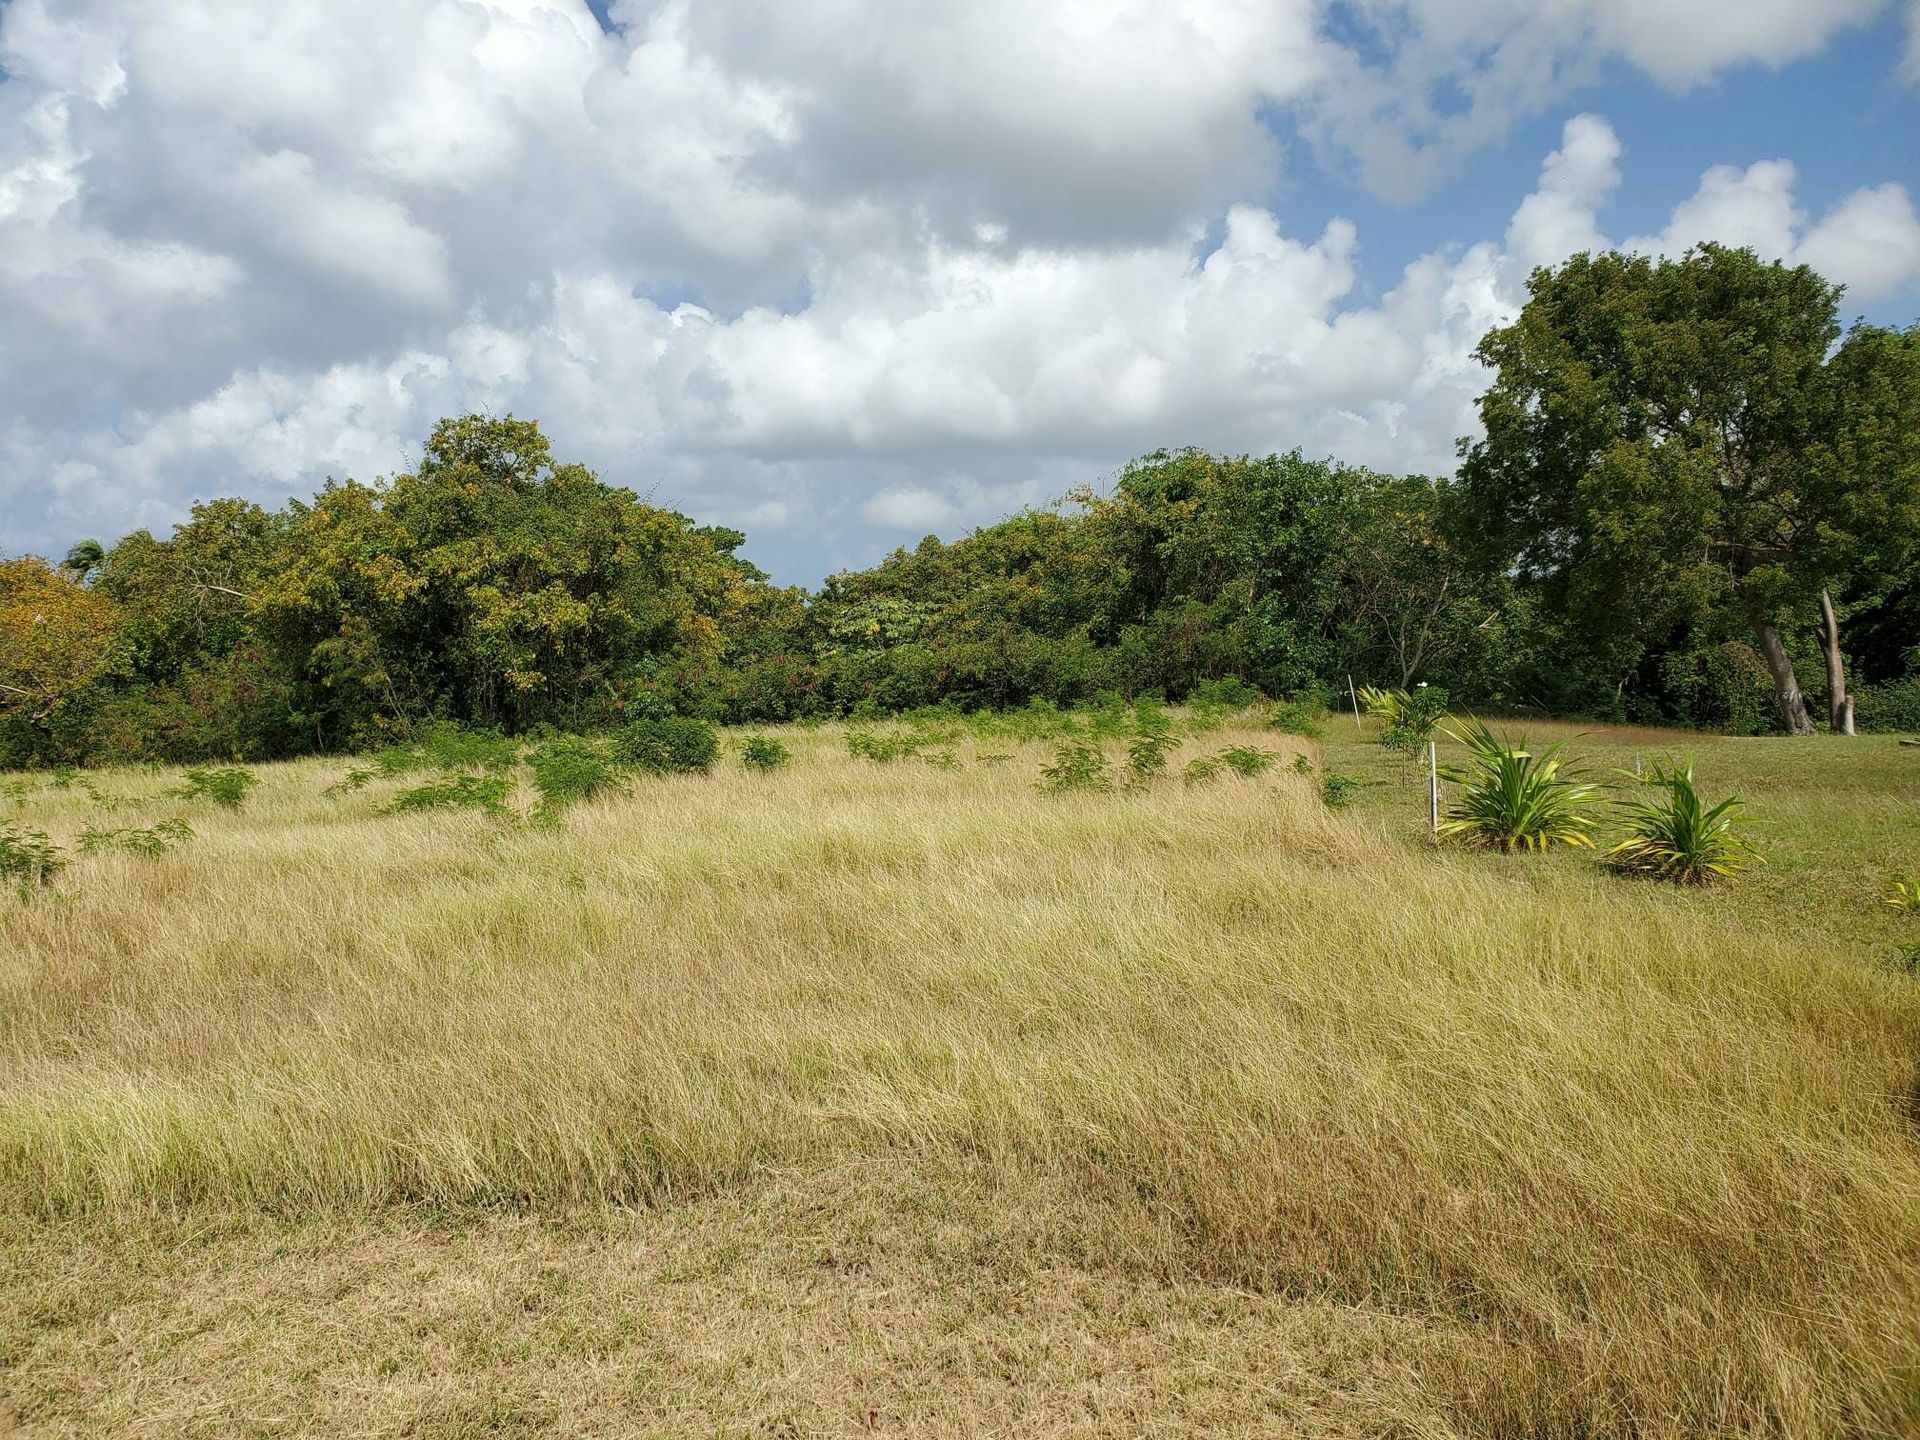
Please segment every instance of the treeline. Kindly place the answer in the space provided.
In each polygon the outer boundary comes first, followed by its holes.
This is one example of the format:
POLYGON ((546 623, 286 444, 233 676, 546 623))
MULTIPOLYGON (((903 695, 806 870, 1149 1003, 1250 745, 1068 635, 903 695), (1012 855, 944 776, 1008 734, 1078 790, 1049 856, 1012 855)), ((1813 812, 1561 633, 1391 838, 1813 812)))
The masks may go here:
POLYGON ((536 423, 471 415, 438 424, 415 471, 370 483, 345 481, 275 512, 236 498, 202 504, 165 539, 138 530, 109 548, 81 541, 57 564, 30 557, 0 563, 0 767, 119 760, 268 759, 381 745, 436 719, 516 733, 594 729, 667 709, 723 722, 768 722, 947 705, 973 709, 1252 688, 1273 696, 1338 696, 1348 682, 1444 686, 1461 705, 1753 731, 1806 726, 1849 686, 1865 726, 1920 730, 1920 458, 1920 331, 1837 330, 1838 292, 1810 273, 1706 246, 1675 263, 1605 255, 1536 274, 1527 310, 1480 350, 1498 378, 1481 406, 1487 438, 1466 450, 1458 479, 1394 476, 1292 453, 1259 458, 1162 451, 1129 464, 1106 492, 1083 491, 946 544, 932 538, 810 592, 776 585, 737 553, 745 537, 657 507, 553 456, 536 423))

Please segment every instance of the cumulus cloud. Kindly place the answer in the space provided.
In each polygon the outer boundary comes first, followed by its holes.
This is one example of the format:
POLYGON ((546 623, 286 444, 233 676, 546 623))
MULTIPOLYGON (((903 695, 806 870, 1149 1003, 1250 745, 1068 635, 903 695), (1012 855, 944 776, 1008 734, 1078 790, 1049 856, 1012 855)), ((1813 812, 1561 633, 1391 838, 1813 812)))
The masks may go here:
POLYGON ((955 516, 954 506, 944 495, 927 488, 882 489, 861 505, 861 514, 871 524, 880 529, 923 533, 935 531, 948 524, 955 516))
POLYGON ((1671 89, 1683 90, 1745 65, 1778 66, 1817 52, 1843 30, 1868 22, 1885 10, 1886 0, 1557 0, 1549 5, 1517 0, 1352 0, 1326 7, 1340 22, 1335 33, 1355 33, 1363 43, 1334 48, 1325 58, 1326 78, 1306 128, 1322 147, 1352 157, 1375 189, 1388 197, 1413 198, 1424 193, 1465 156, 1597 75, 1609 59, 1624 60, 1671 89))
MULTIPOLYGON (((1187 0, 994 0, 901 8, 847 0, 773 9, 739 0, 618 0, 610 32, 577 0, 7 0, 0 21, 0 550, 61 548, 77 535, 172 523, 193 497, 238 491, 274 502, 333 475, 369 476, 407 465, 436 416, 478 408, 540 417, 562 450, 671 505, 744 528, 808 577, 910 534, 991 520, 1160 444, 1308 448, 1396 469, 1446 469, 1482 382, 1471 348, 1518 304, 1529 268, 1607 244, 1606 209, 1632 160, 1602 117, 1576 115, 1499 237, 1435 249, 1377 295, 1362 280, 1358 230, 1340 218, 1304 231, 1267 202, 1293 127, 1400 195, 1610 53, 1678 86, 1744 63, 1781 64, 1873 11, 1876 1, 1521 5, 1508 0, 1187 0)), ((1708 236, 1815 263, 1868 299, 1920 283, 1920 224, 1901 185, 1863 188, 1815 218, 1801 211, 1787 162, 1712 169, 1643 247, 1672 252, 1708 236)))

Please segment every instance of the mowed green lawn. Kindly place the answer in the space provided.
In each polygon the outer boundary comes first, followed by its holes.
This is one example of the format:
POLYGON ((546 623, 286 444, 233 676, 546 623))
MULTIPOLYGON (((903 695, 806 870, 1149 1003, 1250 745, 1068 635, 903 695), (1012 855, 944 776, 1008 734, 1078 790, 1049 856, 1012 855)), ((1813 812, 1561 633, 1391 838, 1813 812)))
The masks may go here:
POLYGON ((1689 753, 1704 791, 1745 795, 1768 863, 1734 884, 1698 892, 1612 877, 1591 853, 1507 858, 1428 843, 1424 780, 1335 717, 1318 743, 1239 723, 1186 738, 1170 776, 1135 794, 1046 796, 1033 783, 1050 745, 962 738, 953 767, 850 757, 839 729, 793 730, 788 770, 649 780, 542 827, 459 813, 382 816, 396 782, 331 793, 344 761, 257 767, 262 784, 234 811, 169 797, 170 772, 106 771, 86 790, 23 783, 0 813, 70 845, 82 827, 187 818, 196 838, 164 856, 82 856, 49 891, 0 910, 0 1435, 1904 1435, 1920 1430, 1920 988, 1888 960, 1920 924, 1882 903, 1891 881, 1920 869, 1920 753, 1879 737, 1788 742, 1539 725, 1598 773, 1689 753), (1284 753, 1265 775, 1182 784, 1184 762, 1238 742, 1284 753), (1375 781, 1341 814, 1319 801, 1324 766, 1375 781))

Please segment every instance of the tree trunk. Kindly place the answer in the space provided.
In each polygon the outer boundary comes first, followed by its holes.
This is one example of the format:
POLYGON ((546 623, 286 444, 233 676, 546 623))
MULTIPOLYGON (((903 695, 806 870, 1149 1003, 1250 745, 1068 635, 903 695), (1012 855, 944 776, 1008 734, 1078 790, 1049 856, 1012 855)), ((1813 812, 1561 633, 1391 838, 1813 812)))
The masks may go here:
POLYGON ((1824 587, 1821 594, 1822 635, 1829 686, 1831 731, 1835 734, 1854 734, 1853 704, 1846 690, 1844 659, 1840 644, 1839 622, 1829 593, 1824 587))
POLYGON ((1778 629, 1771 622, 1754 619, 1753 624, 1761 653, 1773 680, 1777 701, 1790 733, 1797 735, 1812 735, 1815 729, 1778 629))

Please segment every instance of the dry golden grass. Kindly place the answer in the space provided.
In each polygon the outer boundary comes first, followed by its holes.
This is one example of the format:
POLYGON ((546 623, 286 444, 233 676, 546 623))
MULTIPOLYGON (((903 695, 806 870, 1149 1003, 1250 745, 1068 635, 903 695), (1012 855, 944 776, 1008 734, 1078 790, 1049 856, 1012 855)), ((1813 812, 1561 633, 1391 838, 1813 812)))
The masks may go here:
MULTIPOLYGON (((459 815, 378 818, 379 791, 323 796, 342 764, 277 765, 240 811, 183 810, 155 773, 98 776, 104 809, 74 791, 33 791, 9 815, 68 839, 88 817, 189 815, 200 836, 166 858, 87 857, 48 895, 0 911, 0 1417, 34 1433, 907 1433, 1908 1434, 1920 1427, 1920 985, 1873 964, 1866 945, 1796 918, 1795 867, 1867 870, 1889 834, 1842 836, 1811 817, 1862 754, 1892 786, 1892 749, 1791 751, 1807 782, 1775 807, 1785 876, 1708 897, 1611 879, 1586 858, 1514 860, 1433 851, 1408 832, 1413 792, 1381 786, 1356 816, 1333 816, 1292 772, 1114 796, 1044 797, 1032 788, 1041 746, 1000 765, 857 761, 826 731, 797 734, 789 771, 650 781, 543 830, 459 815)), ((1767 770, 1765 742, 1725 743, 1726 766, 1767 770)), ((1292 746, 1283 736, 1226 731, 1187 744, 1292 746)))

